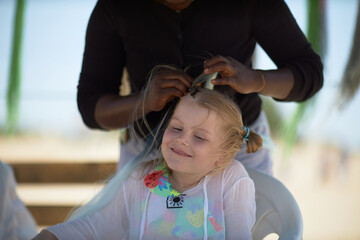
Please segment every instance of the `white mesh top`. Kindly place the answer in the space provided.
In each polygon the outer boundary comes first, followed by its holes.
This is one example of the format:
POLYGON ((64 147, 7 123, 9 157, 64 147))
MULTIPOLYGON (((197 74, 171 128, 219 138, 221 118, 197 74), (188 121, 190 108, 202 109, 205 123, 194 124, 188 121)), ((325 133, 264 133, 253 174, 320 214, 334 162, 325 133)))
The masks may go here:
POLYGON ((253 182, 249 177, 244 167, 237 161, 233 161, 225 170, 218 174, 205 177, 198 185, 181 193, 181 195, 164 197, 149 191, 144 184, 144 179, 139 177, 140 173, 135 171, 118 192, 113 200, 107 205, 93 214, 47 228, 51 232, 59 239, 160 239, 251 239, 251 230, 255 222, 255 191, 253 182))

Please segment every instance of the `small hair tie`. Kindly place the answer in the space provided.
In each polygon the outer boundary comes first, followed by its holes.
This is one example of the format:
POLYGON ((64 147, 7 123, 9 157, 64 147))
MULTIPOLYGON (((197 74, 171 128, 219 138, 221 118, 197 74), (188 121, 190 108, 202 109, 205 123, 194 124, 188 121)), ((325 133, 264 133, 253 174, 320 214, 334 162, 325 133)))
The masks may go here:
POLYGON ((244 126, 243 128, 246 132, 247 131, 245 136, 242 138, 246 141, 250 140, 249 139, 250 129, 248 127, 244 126))

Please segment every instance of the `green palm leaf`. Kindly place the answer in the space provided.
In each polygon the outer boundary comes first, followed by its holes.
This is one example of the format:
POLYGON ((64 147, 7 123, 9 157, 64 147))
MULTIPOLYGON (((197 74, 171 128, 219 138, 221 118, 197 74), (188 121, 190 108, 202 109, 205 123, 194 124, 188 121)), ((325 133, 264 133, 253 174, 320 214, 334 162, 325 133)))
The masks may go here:
POLYGON ((22 50, 23 30, 24 20, 25 4, 25 0, 17 0, 15 18, 14 24, 12 52, 11 59, 10 71, 9 75, 7 93, 7 132, 11 134, 13 133, 16 127, 18 121, 18 117, 20 97, 21 73, 21 62, 22 50))
POLYGON ((353 98, 357 92, 359 88, 360 82, 360 1, 358 1, 358 8, 356 24, 353 40, 353 44, 351 49, 351 53, 346 66, 340 85, 340 92, 338 97, 335 101, 339 101, 339 105, 340 109, 344 109, 353 98))

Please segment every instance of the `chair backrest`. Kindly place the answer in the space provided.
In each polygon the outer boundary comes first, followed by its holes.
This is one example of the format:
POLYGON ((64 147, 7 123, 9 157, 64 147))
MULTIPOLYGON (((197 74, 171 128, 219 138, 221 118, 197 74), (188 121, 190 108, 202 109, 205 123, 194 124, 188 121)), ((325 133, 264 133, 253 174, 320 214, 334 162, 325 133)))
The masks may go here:
POLYGON ((256 192, 256 221, 252 231, 252 235, 254 240, 262 239, 271 233, 275 233, 279 235, 279 240, 295 240, 302 239, 303 229, 302 215, 295 199, 286 187, 277 179, 269 175, 250 168, 247 168, 249 175, 254 181, 256 192))

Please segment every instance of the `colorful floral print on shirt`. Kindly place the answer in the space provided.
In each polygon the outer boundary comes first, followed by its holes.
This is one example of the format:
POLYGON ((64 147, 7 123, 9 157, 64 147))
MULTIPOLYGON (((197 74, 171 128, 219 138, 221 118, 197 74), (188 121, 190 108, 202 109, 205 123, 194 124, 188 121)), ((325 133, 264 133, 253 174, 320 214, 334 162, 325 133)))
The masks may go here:
POLYGON ((180 195, 180 193, 172 188, 172 184, 169 181, 169 171, 165 163, 163 163, 155 168, 154 172, 150 174, 145 177, 144 182, 145 186, 153 193, 160 196, 167 197, 172 197, 172 198, 180 195))
MULTIPOLYGON (((154 194, 161 198, 166 198, 166 209, 159 217, 148 222, 149 226, 147 231, 171 238, 176 236, 177 237, 187 239, 201 239, 204 235, 204 199, 201 191, 200 195, 189 197, 191 198, 184 201, 185 194, 180 194, 178 191, 174 190, 168 180, 169 178, 169 171, 166 164, 162 164, 155 168, 153 172, 145 177, 144 182, 145 186, 154 194)), ((216 239, 224 239, 224 234, 223 217, 221 213, 221 204, 214 204, 213 202, 209 202, 209 210, 207 218, 207 236, 216 239)), ((160 211, 161 207, 160 207, 155 211, 160 211)))

